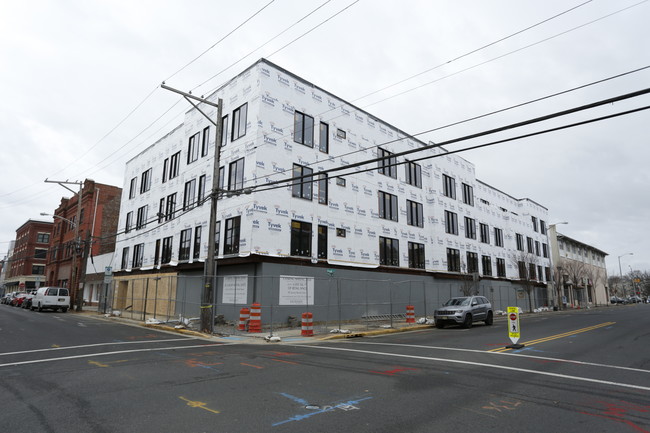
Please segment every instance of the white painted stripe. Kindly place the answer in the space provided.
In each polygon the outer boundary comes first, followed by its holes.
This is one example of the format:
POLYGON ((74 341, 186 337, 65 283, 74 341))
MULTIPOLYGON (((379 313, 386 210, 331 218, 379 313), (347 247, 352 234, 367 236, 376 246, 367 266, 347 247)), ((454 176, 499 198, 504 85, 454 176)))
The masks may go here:
POLYGON ((0 356, 20 354, 35 353, 40 352, 62 350, 83 348, 92 347, 111 345, 132 344, 165 342, 182 341, 189 339, 195 339, 191 337, 186 338, 182 338, 159 340, 133 341, 112 342, 73 346, 57 347, 42 349, 37 349, 25 351, 10 352, 4 353, 0 353, 0 356))
POLYGON ((183 349, 203 348, 207 347, 228 345, 223 343, 219 343, 215 344, 206 344, 200 345, 182 346, 159 348, 150 348, 126 350, 109 352, 96 353, 90 354, 76 355, 64 357, 52 358, 37 360, 12 362, 12 363, 0 364, 0 368, 2 367, 41 363, 73 359, 94 357, 107 356, 119 354, 139 352, 146 352, 159 351, 183 349))
POLYGON ((482 350, 455 348, 418 345, 411 345, 391 343, 358 342, 353 343, 351 342, 345 344, 377 345, 381 345, 405 347, 423 348, 441 350, 479 353, 486 354, 510 356, 527 358, 565 363, 600 367, 632 371, 642 373, 650 373, 650 370, 641 369, 614 365, 603 364, 572 360, 563 359, 520 354, 521 353, 495 352, 491 352, 482 350))
POLYGON ((588 382, 627 388, 637 389, 646 391, 650 391, 650 387, 622 383, 582 377, 526 369, 506 366, 468 361, 446 359, 440 358, 421 356, 390 353, 378 352, 327 346, 316 346, 306 345, 300 347, 307 348, 311 348, 329 350, 354 352, 392 357, 396 357, 434 361, 456 364, 470 365, 474 366, 508 370, 532 374, 548 376, 572 380, 588 382))

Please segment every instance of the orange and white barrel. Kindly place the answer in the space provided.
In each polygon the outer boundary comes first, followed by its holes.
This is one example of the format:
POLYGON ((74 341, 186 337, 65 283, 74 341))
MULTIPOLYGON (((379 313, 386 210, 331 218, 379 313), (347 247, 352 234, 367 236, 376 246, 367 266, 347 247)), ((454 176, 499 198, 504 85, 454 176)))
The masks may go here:
POLYGON ((247 330, 246 329, 246 323, 249 319, 250 315, 250 310, 246 307, 244 307, 240 309, 240 314, 239 319, 238 330, 243 331, 247 330))
POLYGON ((262 332, 261 327, 261 305, 258 303, 252 303, 250 310, 250 316, 248 330, 249 333, 257 333, 262 332))
POLYGON ((414 306, 412 305, 407 305, 406 308, 406 323, 415 323, 415 317, 414 306))
POLYGON ((302 324, 301 335, 304 336, 313 336, 313 314, 309 312, 304 312, 306 313, 302 313, 302 324))

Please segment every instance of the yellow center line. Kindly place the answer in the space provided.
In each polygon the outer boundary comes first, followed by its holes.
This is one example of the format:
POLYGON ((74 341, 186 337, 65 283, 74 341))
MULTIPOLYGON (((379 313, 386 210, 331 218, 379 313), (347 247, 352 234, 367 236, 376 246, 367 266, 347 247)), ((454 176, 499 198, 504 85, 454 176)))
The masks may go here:
MULTIPOLYGON (((563 333, 524 342, 521 344, 527 345, 531 345, 545 342, 574 335, 585 332, 608 326, 615 324, 617 322, 606 322, 601 324, 563 333)), ((492 349, 488 352, 504 352, 511 349, 503 347, 502 348, 492 349)))

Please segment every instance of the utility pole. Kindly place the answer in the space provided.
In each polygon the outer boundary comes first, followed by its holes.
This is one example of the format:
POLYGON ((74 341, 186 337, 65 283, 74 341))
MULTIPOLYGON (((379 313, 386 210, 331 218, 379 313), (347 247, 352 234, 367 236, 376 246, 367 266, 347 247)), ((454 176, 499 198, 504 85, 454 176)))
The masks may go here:
POLYGON ((210 207, 210 215, 208 233, 208 252, 204 269, 204 284, 201 295, 201 301, 200 324, 202 332, 212 333, 214 328, 214 319, 216 311, 214 303, 216 288, 216 261, 215 242, 218 204, 219 188, 219 174, 221 143, 223 126, 222 112, 223 102, 221 98, 218 99, 218 103, 216 104, 202 97, 197 97, 189 93, 172 88, 168 86, 163 82, 161 85, 162 88, 181 95, 211 123, 216 126, 215 143, 215 151, 214 158, 210 207), (216 123, 191 100, 218 108, 216 123))
POLYGON ((81 248, 80 235, 80 224, 82 204, 82 198, 83 182, 77 181, 52 181, 47 179, 43 182, 50 183, 56 183, 72 192, 73 194, 77 195, 77 201, 76 218, 74 226, 75 232, 74 239, 74 244, 72 260, 72 270, 70 280, 70 289, 74 297, 74 302, 76 305, 76 311, 82 311, 83 301, 83 295, 78 276, 79 270, 78 256, 81 248), (77 193, 65 185, 79 185, 79 192, 77 193))

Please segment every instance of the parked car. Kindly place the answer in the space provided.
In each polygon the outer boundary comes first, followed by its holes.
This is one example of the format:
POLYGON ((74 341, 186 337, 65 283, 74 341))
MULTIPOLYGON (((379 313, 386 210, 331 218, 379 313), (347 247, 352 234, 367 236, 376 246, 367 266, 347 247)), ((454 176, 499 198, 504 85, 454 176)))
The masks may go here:
POLYGON ((35 295, 36 291, 31 291, 29 292, 28 292, 24 299, 22 303, 21 308, 31 308, 33 296, 35 295))
POLYGON ((19 292, 21 293, 17 293, 12 299, 11 298, 10 305, 20 307, 26 295, 27 294, 23 292, 19 292))
POLYGON ((0 299, 0 303, 9 305, 11 299, 13 296, 14 292, 8 292, 0 299))
POLYGON ((633 295, 628 298, 628 303, 641 303, 642 301, 642 300, 639 296, 633 295))
POLYGON ((626 299, 615 296, 612 296, 610 299, 610 303, 613 304, 626 304, 627 302, 627 300, 626 299))
POLYGON ((52 287, 40 287, 32 299, 31 310, 38 309, 39 312, 45 309, 59 310, 65 313, 70 306, 70 301, 69 290, 66 288, 52 287))
POLYGON ((466 328, 470 328, 474 322, 484 321, 486 325, 492 325, 493 321, 493 312, 491 304, 489 300, 482 296, 467 296, 465 297, 454 297, 445 302, 442 307, 434 311, 434 316, 436 327, 442 329, 447 324, 459 324, 466 328))

